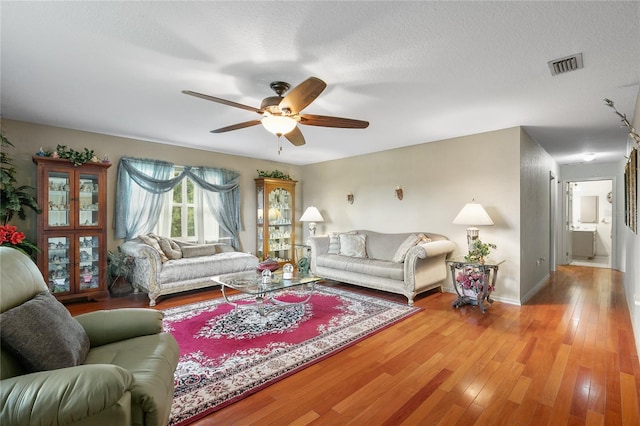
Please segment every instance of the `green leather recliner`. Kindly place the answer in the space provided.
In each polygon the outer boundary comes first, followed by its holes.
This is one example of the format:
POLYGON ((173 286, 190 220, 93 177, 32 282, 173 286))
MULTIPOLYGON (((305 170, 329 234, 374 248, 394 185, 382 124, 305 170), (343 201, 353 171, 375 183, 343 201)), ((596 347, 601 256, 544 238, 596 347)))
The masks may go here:
MULTIPOLYGON (((82 365, 26 374, 23 366, 3 344, 0 350, 0 424, 9 426, 30 425, 167 425, 174 392, 173 376, 178 362, 179 346, 171 334, 162 332, 162 312, 144 308, 129 308, 88 313, 75 317, 89 337, 90 349, 82 365)), ((0 314, 22 304, 48 289, 39 270, 29 257, 12 248, 0 247, 0 314)))

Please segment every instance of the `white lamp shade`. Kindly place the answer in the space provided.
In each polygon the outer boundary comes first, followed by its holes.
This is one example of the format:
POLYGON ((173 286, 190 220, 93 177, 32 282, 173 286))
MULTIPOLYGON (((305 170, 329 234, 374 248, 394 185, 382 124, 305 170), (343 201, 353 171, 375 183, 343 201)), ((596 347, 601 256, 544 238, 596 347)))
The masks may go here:
POLYGON ((322 216, 318 210, 315 206, 311 206, 307 208, 303 214, 300 219, 301 222, 323 222, 324 220, 322 216))
POLYGON ((475 226, 482 225, 492 225, 494 224, 492 220, 481 204, 473 202, 466 204, 463 208, 458 214, 453 221, 453 224, 464 225, 471 225, 475 226))
POLYGON ((293 119, 285 116, 267 115, 265 114, 261 121, 262 125, 270 132, 278 136, 286 134, 293 130, 296 126, 297 122, 293 119))

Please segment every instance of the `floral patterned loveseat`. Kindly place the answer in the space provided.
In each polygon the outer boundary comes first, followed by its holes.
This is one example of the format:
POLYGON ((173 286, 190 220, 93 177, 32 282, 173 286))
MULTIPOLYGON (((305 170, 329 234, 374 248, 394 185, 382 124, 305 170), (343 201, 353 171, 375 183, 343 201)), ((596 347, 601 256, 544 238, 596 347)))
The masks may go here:
POLYGON ((143 291, 147 293, 150 300, 150 306, 155 306, 158 296, 208 287, 216 285, 210 278, 216 275, 255 270, 258 264, 258 258, 250 254, 236 251, 229 244, 219 243, 196 245, 150 234, 123 243, 120 247, 124 254, 134 257, 134 267, 132 281, 135 292, 143 291))

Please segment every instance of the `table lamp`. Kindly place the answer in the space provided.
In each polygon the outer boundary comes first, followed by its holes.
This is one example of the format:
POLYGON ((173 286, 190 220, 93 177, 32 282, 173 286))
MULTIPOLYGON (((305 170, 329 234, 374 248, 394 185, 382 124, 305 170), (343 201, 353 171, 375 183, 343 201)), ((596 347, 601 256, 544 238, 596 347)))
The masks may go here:
POLYGON ((479 239, 479 230, 476 226, 494 225, 492 220, 481 204, 477 203, 472 199, 472 202, 466 204, 458 214, 453 221, 453 224, 464 225, 470 225, 467 229, 467 239, 469 250, 470 252, 472 250, 472 246, 475 240, 479 239))
POLYGON ((322 216, 316 207, 312 205, 307 208, 303 214, 300 219, 301 222, 309 222, 308 226, 309 228, 310 237, 315 236, 316 228, 316 222, 323 222, 324 220, 322 216))

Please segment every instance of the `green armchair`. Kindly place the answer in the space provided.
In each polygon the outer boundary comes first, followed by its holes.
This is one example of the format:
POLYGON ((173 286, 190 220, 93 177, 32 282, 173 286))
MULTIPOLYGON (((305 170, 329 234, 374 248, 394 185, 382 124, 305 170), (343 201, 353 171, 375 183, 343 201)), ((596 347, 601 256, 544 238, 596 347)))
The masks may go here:
POLYGON ((64 306, 48 294, 48 289, 40 272, 31 259, 15 249, 0 246, 0 332, 2 336, 0 351, 0 425, 166 425, 169 418, 174 389, 173 375, 178 362, 179 352, 178 344, 171 334, 162 332, 162 312, 150 309, 135 308, 93 312, 72 318, 64 306), (73 365, 60 368, 56 355, 76 335, 81 336, 71 350, 73 357, 59 362, 73 365), (20 346, 31 341, 37 349, 35 354, 20 346), (48 327, 37 327, 37 321, 47 321, 48 327), (36 362, 32 358, 43 358, 36 362))

